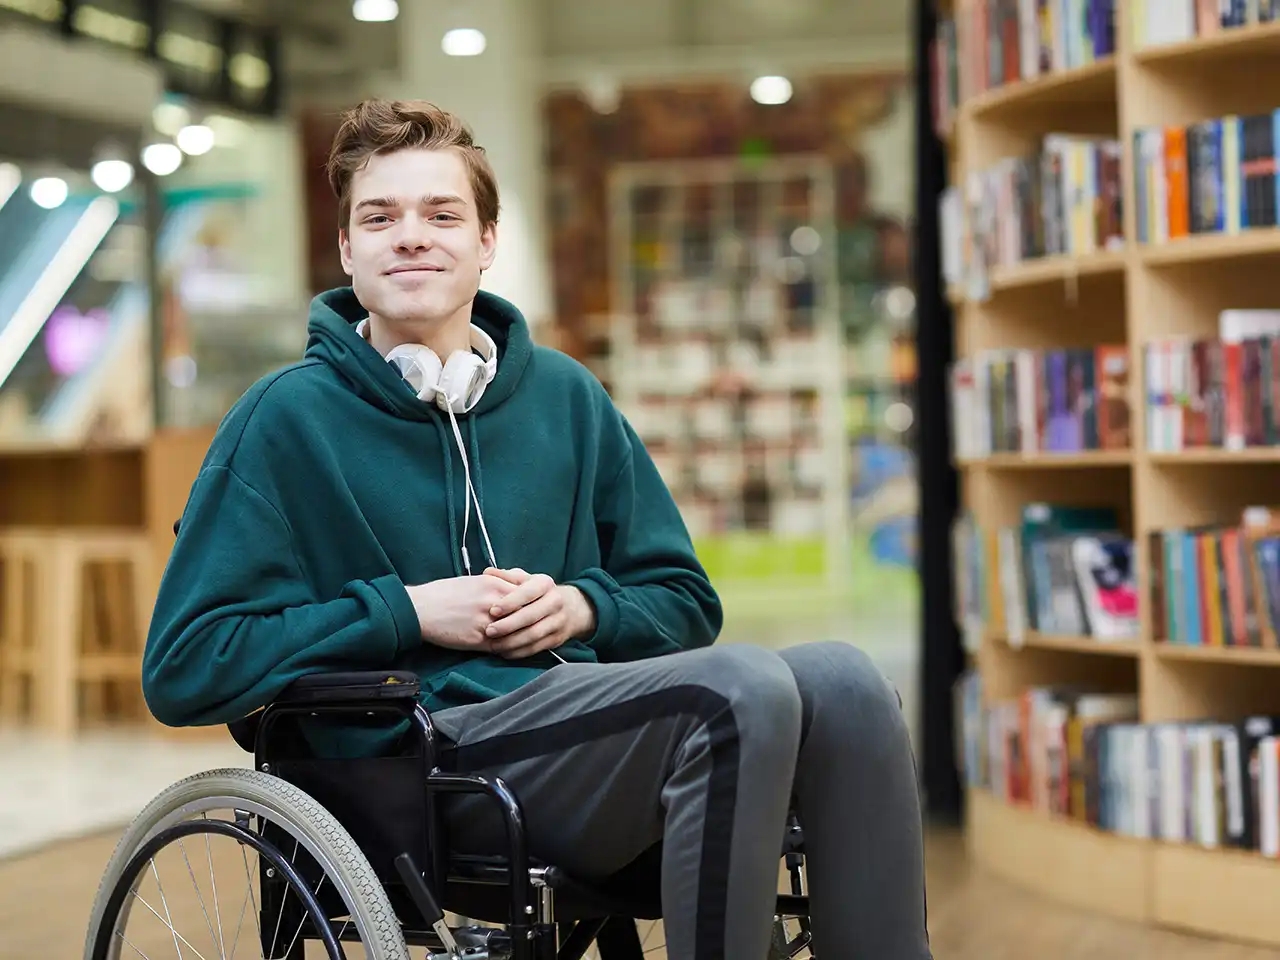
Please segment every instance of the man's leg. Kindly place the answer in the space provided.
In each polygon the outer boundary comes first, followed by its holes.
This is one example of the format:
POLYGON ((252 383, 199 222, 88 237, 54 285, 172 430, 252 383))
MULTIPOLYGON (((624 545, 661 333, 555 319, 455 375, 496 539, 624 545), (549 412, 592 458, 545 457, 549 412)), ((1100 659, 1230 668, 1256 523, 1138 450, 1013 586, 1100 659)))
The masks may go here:
POLYGON ((804 831, 815 947, 820 957, 885 960, 920 960, 931 956, 926 929, 922 826, 917 779, 908 731, 896 692, 864 653, 845 643, 813 643, 785 649, 779 654, 793 672, 803 703, 801 746, 795 775, 796 811, 804 831))
MULTIPOLYGON (((489 703, 442 711, 433 717, 440 731, 457 745, 449 764, 458 770, 502 776, 524 807, 531 853, 587 879, 614 873, 661 839, 664 843, 662 889, 668 956, 673 960, 763 960, 767 952, 785 824, 800 733, 801 702, 792 673, 775 654, 743 646, 722 646, 628 664, 562 664, 520 690, 489 703)), ((463 850, 498 853, 504 846, 500 825, 483 802, 470 799, 449 804, 450 843, 463 850)))

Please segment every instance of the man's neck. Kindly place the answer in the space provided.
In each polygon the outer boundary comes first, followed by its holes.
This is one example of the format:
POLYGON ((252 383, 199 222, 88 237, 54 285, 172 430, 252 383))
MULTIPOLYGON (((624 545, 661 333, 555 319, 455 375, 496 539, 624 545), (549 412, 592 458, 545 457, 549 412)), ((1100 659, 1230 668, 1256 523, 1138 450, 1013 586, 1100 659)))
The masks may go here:
POLYGON ((430 348, 445 364, 454 351, 469 351, 471 344, 469 311, 461 311, 452 317, 429 328, 424 332, 423 327, 416 325, 409 327, 398 325, 379 316, 370 313, 368 327, 368 338, 371 345, 384 357, 397 346, 408 343, 419 343, 430 348))

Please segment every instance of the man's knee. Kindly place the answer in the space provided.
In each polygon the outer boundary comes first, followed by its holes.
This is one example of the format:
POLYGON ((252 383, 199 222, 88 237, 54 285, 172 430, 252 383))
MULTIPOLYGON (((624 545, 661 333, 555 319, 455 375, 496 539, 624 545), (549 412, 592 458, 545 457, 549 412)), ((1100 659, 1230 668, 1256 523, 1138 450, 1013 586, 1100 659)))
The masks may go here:
POLYGON ((836 641, 800 645, 782 652, 802 689, 802 694, 834 703, 842 703, 864 715, 868 713, 897 722, 902 718, 902 698, 896 686, 877 666, 870 656, 854 645, 836 641))
POLYGON ((752 646, 727 644, 707 650, 699 681, 724 697, 744 733, 760 731, 790 739, 798 738, 801 723, 802 701, 793 673, 776 653, 752 646))

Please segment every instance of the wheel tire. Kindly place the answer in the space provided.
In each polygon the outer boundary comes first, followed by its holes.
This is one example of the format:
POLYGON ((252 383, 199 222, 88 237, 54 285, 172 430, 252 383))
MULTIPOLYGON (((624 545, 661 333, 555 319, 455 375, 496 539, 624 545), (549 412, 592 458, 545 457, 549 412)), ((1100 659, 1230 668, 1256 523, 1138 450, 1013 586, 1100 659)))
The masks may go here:
POLYGON ((270 811, 272 822, 287 827, 311 852, 332 882, 353 893, 347 904, 371 960, 410 960, 402 929, 384 890, 363 852, 333 815, 302 790, 272 775, 247 769, 229 768, 203 772, 175 783, 151 801, 127 828, 109 861, 96 894, 87 931, 84 958, 91 960, 103 922, 117 923, 117 917, 103 917, 109 900, 134 852, 186 807, 217 797, 230 801, 219 809, 232 809, 237 800, 255 804, 270 811))

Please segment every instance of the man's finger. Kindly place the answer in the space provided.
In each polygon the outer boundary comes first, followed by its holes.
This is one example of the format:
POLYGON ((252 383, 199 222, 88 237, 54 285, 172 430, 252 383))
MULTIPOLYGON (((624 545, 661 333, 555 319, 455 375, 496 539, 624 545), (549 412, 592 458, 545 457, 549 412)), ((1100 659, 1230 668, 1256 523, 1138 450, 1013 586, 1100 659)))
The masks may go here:
POLYGON ((554 597, 544 596, 536 601, 520 607, 508 615, 491 623, 486 630, 486 635, 492 640, 501 642, 495 643, 495 649, 511 645, 512 641, 507 638, 534 625, 554 611, 554 597))
POLYGON ((490 616, 497 620, 507 616, 524 606, 533 602, 549 592, 556 585, 549 577, 533 576, 523 583, 505 597, 493 604, 490 609, 490 616))
POLYGON ((494 651, 507 659, 520 659, 529 657, 560 645, 556 642, 557 628, 553 619, 546 618, 532 626, 512 635, 506 642, 502 648, 494 651))
POLYGON ((502 569, 490 567, 484 571, 485 575, 493 576, 517 586, 521 585, 530 579, 532 575, 520 568, 502 569))

